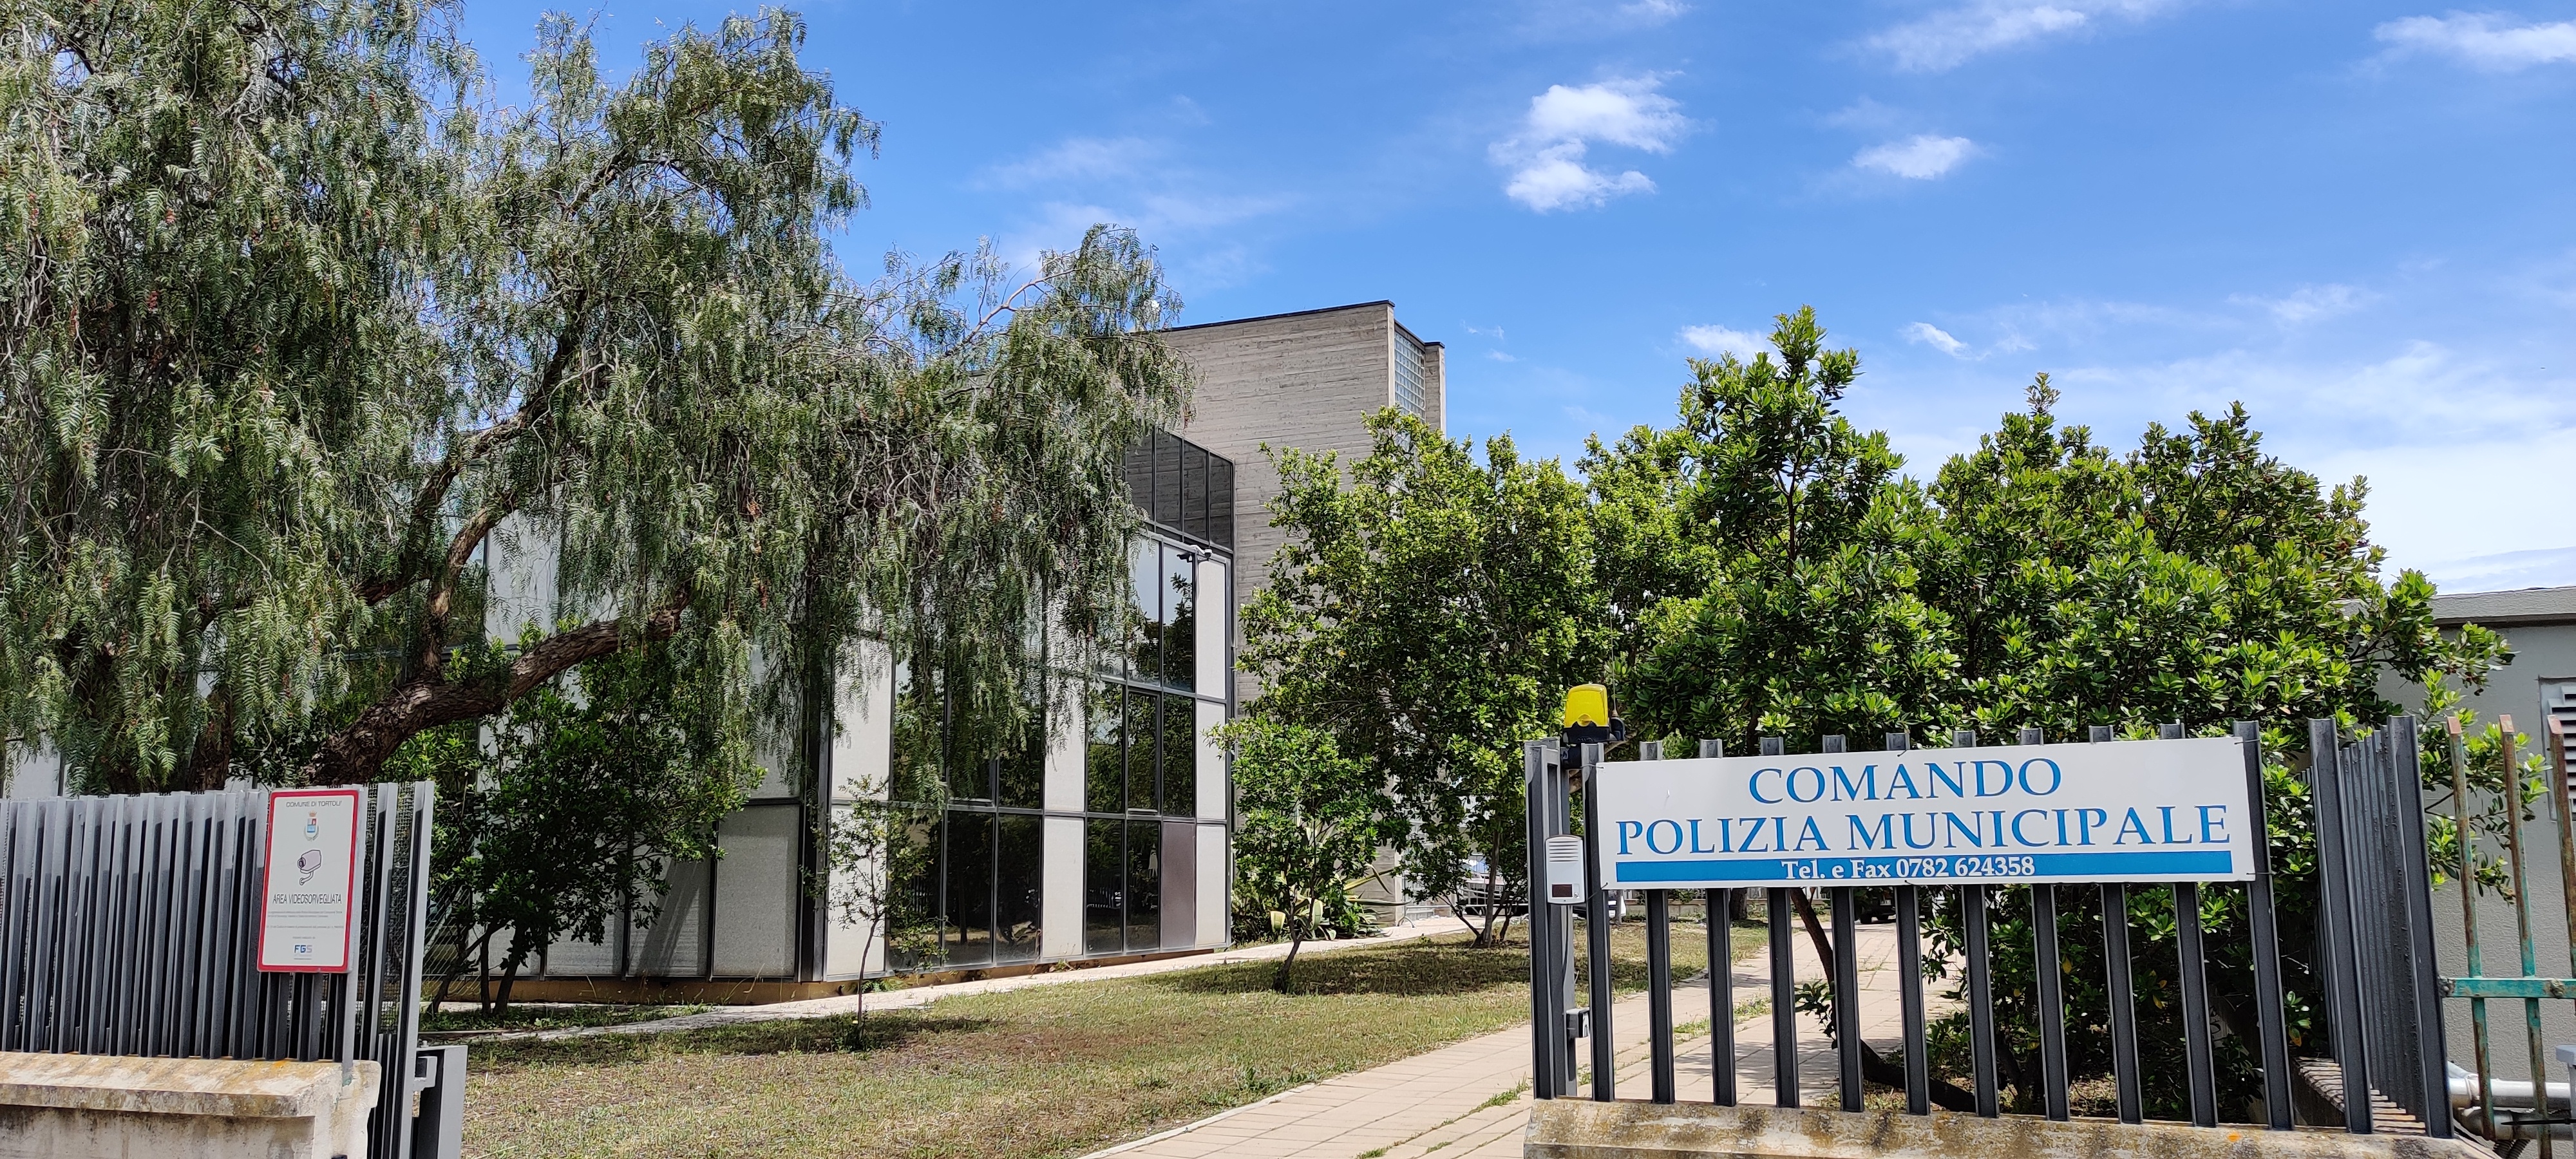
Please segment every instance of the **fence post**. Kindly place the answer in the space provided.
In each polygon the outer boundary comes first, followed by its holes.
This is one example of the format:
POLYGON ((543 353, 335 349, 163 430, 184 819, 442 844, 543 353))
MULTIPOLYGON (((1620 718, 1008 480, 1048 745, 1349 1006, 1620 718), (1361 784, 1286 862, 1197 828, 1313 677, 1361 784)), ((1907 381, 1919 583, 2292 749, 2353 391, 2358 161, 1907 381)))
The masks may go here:
POLYGON ((2248 883, 2248 906, 2253 948, 2260 1055, 2265 1093, 2265 1115, 2269 1129, 2287 1131, 2295 1128, 2283 992, 2273 900, 2260 726, 2254 721, 2237 721, 2233 727, 2244 756, 2252 822, 2255 879, 2248 883))
POLYGON ((2310 719, 2311 785, 2316 801, 2316 830, 2321 874, 2320 934, 2327 947, 2321 965, 2333 1026, 2333 1041, 2341 1078, 2347 1133, 2373 1133, 2360 995, 2360 982, 2353 927, 2354 915, 2346 856, 2347 844, 2342 803, 2341 753, 2336 725, 2332 719, 2310 719))
MULTIPOLYGON (((1586 852, 1584 871, 1590 887, 1587 897, 1587 940, 1589 952, 1590 1051, 1592 1067, 1592 1097, 1597 1101, 1615 1100, 1616 1073, 1615 1045, 1612 1038, 1613 989, 1611 979, 1609 890, 1612 884, 1601 880, 1597 850, 1586 852)), ((1600 841, 1598 779, 1603 745, 1587 742, 1580 747, 1583 777, 1585 831, 1590 841, 1600 841)))

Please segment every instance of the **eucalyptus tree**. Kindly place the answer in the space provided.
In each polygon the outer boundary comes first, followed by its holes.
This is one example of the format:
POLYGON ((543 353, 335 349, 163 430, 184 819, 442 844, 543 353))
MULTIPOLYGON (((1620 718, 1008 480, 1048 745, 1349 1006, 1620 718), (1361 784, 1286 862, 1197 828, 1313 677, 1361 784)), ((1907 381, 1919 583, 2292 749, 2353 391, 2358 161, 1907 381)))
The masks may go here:
POLYGON ((752 706, 774 717, 866 636, 953 657, 960 681, 1003 687, 1026 665, 1033 618, 1058 616, 1078 639, 1119 600, 1131 513, 1117 469, 1124 447, 1183 403, 1186 368, 1152 333, 1178 304, 1134 235, 1102 227, 1017 280, 987 250, 920 263, 894 256, 866 283, 839 267, 827 239, 866 198, 850 167, 878 131, 798 58, 804 26, 782 12, 678 30, 612 85, 582 29, 559 15, 543 22, 523 106, 493 101, 468 46, 427 32, 438 7, 344 0, 310 9, 48 2, 21 9, 9 31, 4 293, 0 458, 9 493, 0 688, 13 738, 53 737, 96 786, 129 789, 218 780, 244 744, 301 780, 360 781, 421 730, 489 717, 592 658, 687 635, 695 680, 761 680, 752 706), (558 552, 556 621, 506 653, 479 651, 478 568, 497 532, 558 552))
MULTIPOLYGON (((1322 731, 1389 785, 1407 884, 1417 898, 1456 898, 1473 864, 1489 899, 1518 889, 1526 876, 1521 741, 1552 732, 1564 688, 1599 677, 1608 654, 1603 602, 1592 577, 1585 496, 1554 460, 1525 460, 1507 435, 1485 441, 1481 463, 1469 441, 1448 439, 1415 417, 1390 409, 1370 418, 1371 453, 1344 466, 1336 455, 1277 451, 1282 490, 1271 506, 1273 525, 1289 531, 1268 587, 1245 609, 1243 664, 1263 681, 1251 716, 1322 731)), ((1478 943, 1492 945, 1501 906, 1486 905, 1478 943)))

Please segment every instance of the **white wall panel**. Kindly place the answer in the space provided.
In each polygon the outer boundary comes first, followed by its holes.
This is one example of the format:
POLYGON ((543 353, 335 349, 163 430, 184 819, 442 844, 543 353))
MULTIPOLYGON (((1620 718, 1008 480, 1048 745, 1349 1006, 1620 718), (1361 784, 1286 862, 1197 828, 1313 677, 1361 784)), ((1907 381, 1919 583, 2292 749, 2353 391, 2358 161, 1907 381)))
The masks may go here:
POLYGON ((1197 828, 1197 874, 1196 945, 1207 947, 1224 946, 1230 939, 1227 920, 1229 875, 1225 826, 1203 825, 1197 828))
POLYGON ((629 972, 644 976, 687 978, 705 974, 705 913, 707 906, 708 864, 700 860, 672 865, 668 875, 668 887, 658 900, 659 909, 653 920, 630 936, 628 944, 629 972))
POLYGON ((1044 960, 1077 957, 1083 950, 1083 821, 1077 818, 1048 817, 1044 821, 1042 896, 1043 919, 1039 953, 1044 960))
POLYGON ((1058 676, 1049 680, 1051 700, 1046 735, 1044 770, 1043 807, 1049 811, 1078 812, 1084 808, 1085 748, 1087 724, 1085 717, 1086 683, 1078 677, 1058 676))
POLYGON ((719 976, 785 977, 794 971, 794 917, 798 871, 798 809, 781 806, 744 808, 723 820, 717 833, 725 855, 717 864, 714 913, 713 972, 719 976))
POLYGON ((885 644, 870 641, 854 646, 835 689, 834 732, 829 746, 832 800, 883 799, 890 769, 894 671, 885 644))
POLYGON ((1197 747, 1195 796, 1197 815, 1203 819, 1224 820, 1230 818, 1231 802, 1227 787, 1226 768, 1222 749, 1212 735, 1214 730, 1225 722, 1225 708, 1222 704, 1201 701, 1196 704, 1197 747))

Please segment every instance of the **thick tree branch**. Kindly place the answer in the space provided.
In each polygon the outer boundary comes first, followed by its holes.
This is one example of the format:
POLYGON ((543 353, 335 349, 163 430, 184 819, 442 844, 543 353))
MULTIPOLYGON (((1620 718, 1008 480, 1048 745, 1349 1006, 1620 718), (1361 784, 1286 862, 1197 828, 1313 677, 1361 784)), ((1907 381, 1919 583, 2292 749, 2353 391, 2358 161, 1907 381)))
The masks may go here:
POLYGON ((660 641, 675 634, 691 597, 683 591, 643 617, 640 632, 630 639, 620 621, 599 621, 549 636, 520 654, 505 671, 483 678, 450 682, 433 675, 415 676, 361 712, 358 718, 323 742, 304 770, 312 784, 361 783, 372 779, 400 746, 412 736, 429 728, 493 715, 559 675, 588 660, 609 655, 633 644, 660 641))

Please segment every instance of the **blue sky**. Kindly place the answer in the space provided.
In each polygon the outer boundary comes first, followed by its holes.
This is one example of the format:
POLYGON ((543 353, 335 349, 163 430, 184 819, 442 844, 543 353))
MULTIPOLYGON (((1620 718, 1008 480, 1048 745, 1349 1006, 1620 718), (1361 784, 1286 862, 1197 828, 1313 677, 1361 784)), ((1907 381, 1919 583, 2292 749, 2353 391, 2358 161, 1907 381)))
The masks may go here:
MULTIPOLYGON (((1777 313, 1808 303, 1864 363, 1849 413, 1890 433, 1918 472, 1972 443, 2043 369, 2065 393, 2058 411, 2122 449, 2149 423, 2243 399, 2279 454, 2331 478, 2370 477, 2376 538, 2456 591, 2576 580, 2576 82, 2576 2, 2463 12, 2420 3, 1949 0, 1759 5, 1695 0, 1533 1, 1477 6, 1308 3, 1091 6, 829 3, 809 6, 808 62, 831 71, 843 100, 885 125, 882 156, 860 167, 874 200, 840 244, 862 273, 890 246, 929 255, 992 237, 1007 255, 1066 245, 1096 219, 1137 226, 1168 260, 1192 323, 1386 298, 1417 334, 1448 344, 1451 434, 1512 433, 1526 449, 1571 456, 1587 433, 1669 420, 1686 357, 1741 346, 1777 313)), ((726 4, 635 3, 592 12, 609 66, 682 22, 720 19, 726 4)), ((469 6, 467 31, 499 68, 528 46, 534 8, 469 6)))

